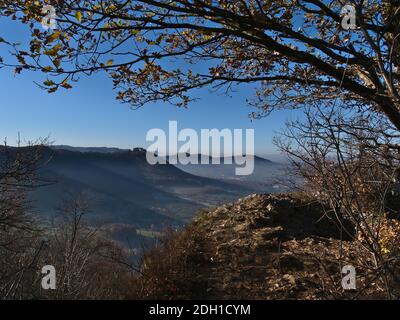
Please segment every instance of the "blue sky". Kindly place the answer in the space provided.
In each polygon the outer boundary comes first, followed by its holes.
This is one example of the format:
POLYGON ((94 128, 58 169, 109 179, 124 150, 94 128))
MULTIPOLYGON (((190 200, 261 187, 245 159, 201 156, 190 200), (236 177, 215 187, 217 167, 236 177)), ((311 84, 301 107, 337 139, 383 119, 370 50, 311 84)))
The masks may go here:
MULTIPOLYGON (((44 75, 31 72, 24 72, 20 75, 14 76, 11 69, 0 69, 0 91, 1 95, 0 114, 1 119, 0 140, 7 138, 9 144, 15 144, 19 131, 22 139, 31 140, 47 136, 56 144, 66 144, 76 146, 103 146, 129 148, 139 146, 146 147, 145 137, 147 131, 153 128, 167 129, 169 120, 178 120, 178 129, 191 128, 198 130, 202 128, 225 128, 238 129, 254 128, 256 154, 265 155, 276 152, 271 140, 278 130, 283 127, 286 118, 296 116, 290 111, 276 112, 263 119, 251 121, 247 114, 255 110, 246 105, 246 98, 251 98, 254 92, 250 86, 237 87, 237 93, 231 98, 204 89, 196 93, 200 100, 191 104, 188 109, 180 109, 165 103, 149 104, 138 110, 131 110, 128 105, 122 104, 115 100, 115 93, 112 89, 112 82, 105 74, 99 74, 88 78, 84 78, 70 90, 62 90, 51 95, 36 86, 33 81, 44 82, 44 75)), ((2 20, 0 24, 1 36, 23 42, 27 40, 27 34, 18 23, 2 20)), ((0 47, 0 55, 4 55, 4 47, 0 47)))

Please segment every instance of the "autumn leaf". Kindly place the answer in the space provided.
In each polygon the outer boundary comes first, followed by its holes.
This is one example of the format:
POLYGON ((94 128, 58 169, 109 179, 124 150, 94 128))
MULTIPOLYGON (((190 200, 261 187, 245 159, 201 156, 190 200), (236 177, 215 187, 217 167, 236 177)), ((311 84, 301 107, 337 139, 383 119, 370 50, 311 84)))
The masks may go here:
POLYGON ((82 13, 79 11, 77 11, 75 15, 76 18, 80 23, 82 19, 82 13))
POLYGON ((52 48, 48 50, 45 51, 44 54, 50 56, 56 56, 58 52, 61 48, 61 44, 58 44, 56 45, 52 48))
POLYGON ((54 81, 50 80, 47 80, 42 83, 46 86, 54 86, 55 85, 54 81))
POLYGON ((63 88, 67 89, 71 89, 72 87, 67 81, 63 81, 61 85, 63 88))
POLYGON ((46 38, 46 43, 51 43, 58 39, 60 37, 61 33, 61 31, 54 31, 53 33, 46 38))
POLYGON ((139 30, 135 29, 130 31, 133 36, 137 36, 140 32, 139 30))
POLYGON ((50 66, 45 66, 47 67, 43 67, 42 70, 43 72, 47 73, 53 70, 54 69, 50 66))
POLYGON ((26 62, 23 56, 21 55, 17 55, 17 59, 20 64, 25 65, 26 63, 26 62))
POLYGON ((59 59, 56 59, 52 61, 55 67, 58 68, 60 67, 60 63, 61 63, 59 59))

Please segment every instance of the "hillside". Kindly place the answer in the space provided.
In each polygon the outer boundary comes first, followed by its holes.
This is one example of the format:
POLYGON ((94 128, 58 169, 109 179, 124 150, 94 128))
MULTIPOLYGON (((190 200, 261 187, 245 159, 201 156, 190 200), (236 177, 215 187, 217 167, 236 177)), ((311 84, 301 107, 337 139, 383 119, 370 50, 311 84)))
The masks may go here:
MULTIPOLYGON (((257 156, 249 156, 248 161, 254 161, 254 171, 249 175, 245 175, 241 176, 234 174, 237 167, 234 157, 230 158, 215 158, 209 157, 209 164, 201 164, 175 165, 181 170, 194 175, 208 178, 212 178, 243 186, 246 186, 258 192, 282 192, 288 190, 285 177, 287 177, 286 166, 280 163, 276 162, 257 156)), ((201 155, 197 155, 200 163, 201 155)))
POLYGON ((93 218, 99 222, 106 223, 127 223, 147 228, 152 227, 159 229, 163 228, 167 225, 177 227, 190 220, 199 209, 207 206, 220 204, 237 198, 249 192, 247 188, 209 178, 200 177, 184 172, 172 165, 150 165, 146 160, 146 152, 142 149, 135 149, 131 151, 105 152, 99 152, 95 149, 89 152, 84 152, 61 149, 47 149, 43 157, 46 161, 41 170, 40 174, 54 181, 51 185, 34 190, 32 198, 36 213, 45 216, 52 216, 64 199, 77 194, 83 195, 87 202, 93 218))
POLYGON ((221 299, 322 299, 345 298, 385 298, 385 293, 377 283, 375 274, 371 274, 360 267, 360 262, 371 258, 355 250, 356 246, 350 237, 341 242, 339 230, 335 223, 327 216, 323 217, 321 206, 317 204, 311 204, 293 195, 275 195, 265 194, 249 196, 234 203, 206 211, 199 216, 181 233, 172 234, 162 247, 156 248, 145 256, 143 271, 146 276, 147 298, 179 299, 194 298, 221 299), (350 264, 357 268, 357 290, 343 290, 341 286, 341 266, 350 264), (160 258, 167 263, 163 266, 155 265, 160 258))

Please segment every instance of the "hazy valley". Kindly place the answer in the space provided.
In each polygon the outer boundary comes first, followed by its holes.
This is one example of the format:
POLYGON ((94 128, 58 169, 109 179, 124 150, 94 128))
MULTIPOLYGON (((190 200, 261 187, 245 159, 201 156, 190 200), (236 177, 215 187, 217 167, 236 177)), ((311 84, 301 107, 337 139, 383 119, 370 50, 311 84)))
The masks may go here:
POLYGON ((154 165, 147 164, 145 149, 122 150, 115 148, 77 148, 66 146, 57 146, 44 149, 40 175, 51 183, 36 189, 31 194, 33 214, 49 224, 57 216, 59 209, 64 201, 76 197, 84 201, 89 213, 87 217, 89 224, 107 226, 113 239, 138 248, 144 243, 148 244, 159 233, 170 227, 174 229, 179 228, 189 221, 203 208, 224 204, 255 192, 270 192, 284 190, 277 182, 283 175, 283 165, 262 158, 256 157, 254 174, 247 176, 235 176, 235 164, 183 165, 160 164, 154 165))

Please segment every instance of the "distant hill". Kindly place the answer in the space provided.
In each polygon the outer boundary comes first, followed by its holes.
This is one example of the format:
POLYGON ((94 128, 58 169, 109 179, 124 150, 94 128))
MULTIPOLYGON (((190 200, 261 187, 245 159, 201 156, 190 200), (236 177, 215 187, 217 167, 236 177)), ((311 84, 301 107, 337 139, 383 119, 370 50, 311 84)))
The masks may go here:
POLYGON ((67 145, 55 145, 50 147, 52 148, 50 149, 59 150, 64 150, 80 152, 85 153, 93 152, 98 153, 108 153, 121 152, 125 152, 129 150, 127 149, 123 149, 111 147, 75 147, 67 145))
MULTIPOLYGON (((220 205, 256 191, 270 192, 274 190, 274 175, 278 175, 281 169, 280 164, 255 156, 255 173, 250 176, 239 177, 234 174, 236 164, 206 165, 150 165, 146 159, 146 150, 139 148, 128 150, 104 147, 96 148, 86 147, 52 146, 43 149, 43 165, 40 171, 40 175, 54 181, 56 183, 34 190, 32 194, 32 204, 36 215, 48 218, 54 216, 63 201, 75 195, 81 195, 88 203, 93 221, 110 224, 128 224, 147 230, 160 230, 166 226, 179 227, 189 221, 202 208, 220 205)), ((0 146, 0 158, 5 148, 0 146)), ((16 149, 8 148, 8 152, 16 149)))
POLYGON ((141 228, 151 228, 160 229, 167 224, 178 227, 192 218, 200 208, 221 204, 251 192, 248 188, 213 179, 196 176, 183 171, 170 164, 151 166, 146 159, 146 151, 142 149, 135 149, 131 151, 103 152, 97 152, 93 150, 86 152, 56 148, 47 148, 42 158, 51 160, 41 170, 42 176, 56 180, 54 184, 34 190, 32 197, 33 203, 37 214, 48 217, 55 214, 63 199, 68 198, 70 194, 83 194, 92 212, 92 216, 94 220, 105 223, 114 223, 133 224, 141 228))
MULTIPOLYGON (((253 173, 249 175, 239 176, 235 174, 235 170, 238 166, 235 162, 235 158, 209 158, 209 164, 197 164, 182 165, 178 164, 176 166, 180 169, 188 173, 199 176, 204 177, 218 179, 248 187, 258 192, 280 192, 288 190, 280 184, 285 177, 285 165, 258 156, 254 156, 254 169, 253 173), (219 159, 220 164, 213 164, 213 160, 217 163, 219 159), (232 164, 227 163, 227 160, 231 160, 232 164)), ((202 155, 197 155, 199 161, 202 155)))

